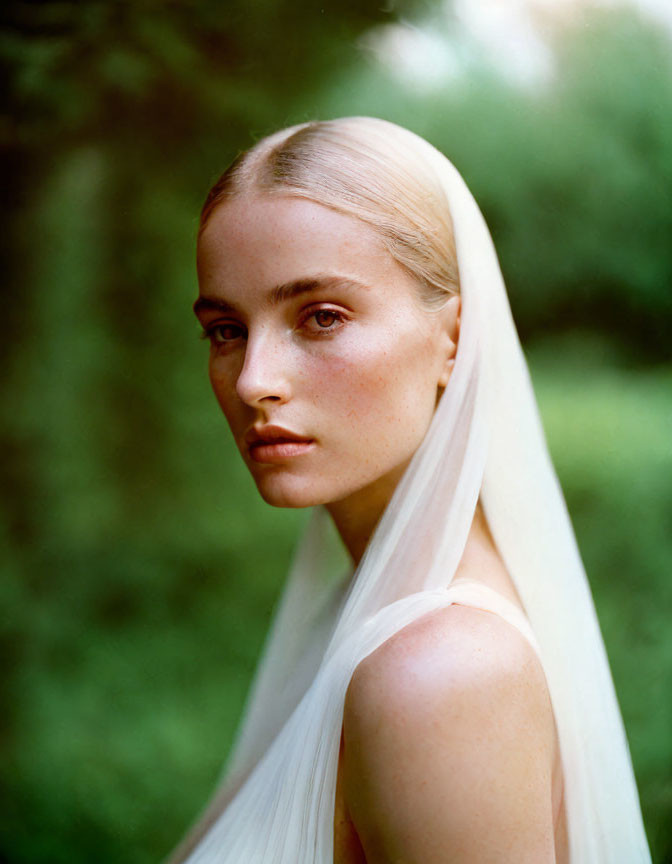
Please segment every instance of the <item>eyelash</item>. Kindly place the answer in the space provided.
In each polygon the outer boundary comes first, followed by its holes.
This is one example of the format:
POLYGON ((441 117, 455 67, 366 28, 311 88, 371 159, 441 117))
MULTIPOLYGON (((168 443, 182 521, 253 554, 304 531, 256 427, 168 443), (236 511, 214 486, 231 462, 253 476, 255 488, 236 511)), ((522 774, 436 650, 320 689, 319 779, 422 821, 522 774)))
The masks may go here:
MULTIPOLYGON (((299 327, 303 326, 312 319, 316 321, 317 329, 310 331, 311 336, 320 337, 331 334, 340 328, 346 322, 346 315, 340 310, 329 308, 321 308, 311 311, 307 309, 307 313, 299 319, 299 327), (321 327, 317 322, 317 316, 321 314, 325 314, 333 317, 334 320, 332 324, 326 327, 321 327)), ((245 332, 244 328, 240 325, 229 322, 224 323, 218 323, 204 328, 200 334, 200 338, 208 340, 214 345, 220 346, 233 343, 239 337, 218 341, 215 337, 217 331, 226 328, 232 328, 240 331, 241 334, 245 332)))
POLYGON ((327 307, 323 307, 312 310, 306 310, 305 317, 300 318, 300 326, 302 326, 312 319, 314 319, 318 329, 311 331, 311 335, 319 337, 330 334, 339 329, 347 321, 345 313, 337 309, 327 307), (317 316, 321 314, 325 314, 333 317, 334 320, 332 324, 326 327, 321 327, 317 322, 317 316))
POLYGON ((236 341, 233 339, 228 339, 219 341, 214 338, 217 331, 226 328, 231 328, 239 330, 242 334, 244 328, 239 325, 228 323, 219 323, 204 328, 199 335, 201 339, 208 340, 214 345, 222 345, 236 341))

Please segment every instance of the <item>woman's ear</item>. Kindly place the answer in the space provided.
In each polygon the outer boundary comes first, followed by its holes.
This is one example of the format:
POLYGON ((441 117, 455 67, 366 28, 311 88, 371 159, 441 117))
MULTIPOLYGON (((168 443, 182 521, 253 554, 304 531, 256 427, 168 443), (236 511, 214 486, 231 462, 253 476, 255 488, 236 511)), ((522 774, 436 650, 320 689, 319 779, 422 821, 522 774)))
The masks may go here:
POLYGON ((455 293, 447 302, 441 311, 444 342, 443 366, 438 382, 440 387, 445 388, 451 375, 454 364, 459 339, 461 304, 461 297, 455 293))

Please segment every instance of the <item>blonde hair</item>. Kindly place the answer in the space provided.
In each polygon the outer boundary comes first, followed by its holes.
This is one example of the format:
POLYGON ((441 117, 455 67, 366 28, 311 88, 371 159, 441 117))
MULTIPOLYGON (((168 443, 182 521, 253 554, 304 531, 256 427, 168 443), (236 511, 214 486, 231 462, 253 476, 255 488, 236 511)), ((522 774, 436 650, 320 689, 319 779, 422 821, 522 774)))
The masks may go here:
POLYGON ((284 129, 263 139, 236 159, 210 190, 201 213, 200 232, 204 230, 213 211, 228 200, 250 193, 292 195, 304 198, 360 220, 377 231, 391 255, 415 277, 422 288, 421 296, 430 309, 440 308, 452 295, 459 293, 459 279, 452 225, 448 204, 438 179, 431 168, 414 152, 395 125, 375 118, 353 117, 298 125, 284 129))

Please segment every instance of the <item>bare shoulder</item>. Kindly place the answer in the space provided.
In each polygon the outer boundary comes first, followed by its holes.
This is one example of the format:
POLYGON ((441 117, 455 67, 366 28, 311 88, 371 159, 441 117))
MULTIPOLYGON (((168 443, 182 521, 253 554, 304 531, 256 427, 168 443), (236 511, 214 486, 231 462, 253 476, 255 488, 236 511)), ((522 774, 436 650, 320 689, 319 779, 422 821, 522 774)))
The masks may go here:
POLYGON ((523 635, 500 617, 476 608, 454 604, 424 616, 401 630, 360 663, 355 672, 347 695, 346 706, 351 713, 359 707, 410 711, 417 714, 421 707, 440 706, 444 699, 475 699, 480 692, 491 705, 500 692, 510 697, 512 687, 521 699, 548 700, 544 674, 535 651, 523 635))
POLYGON ((519 631, 498 616, 471 607, 452 605, 423 617, 397 633, 357 667, 346 696, 344 719, 344 773, 346 798, 369 860, 476 861, 551 861, 553 844, 551 781, 555 741, 553 717, 544 674, 534 649, 519 631))

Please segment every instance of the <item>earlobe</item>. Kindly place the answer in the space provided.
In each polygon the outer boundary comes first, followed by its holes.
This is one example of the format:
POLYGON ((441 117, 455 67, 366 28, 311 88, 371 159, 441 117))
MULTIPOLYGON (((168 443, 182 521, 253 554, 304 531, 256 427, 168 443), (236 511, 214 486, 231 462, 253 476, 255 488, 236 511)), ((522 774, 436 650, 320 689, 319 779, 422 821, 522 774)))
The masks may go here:
POLYGON ((455 362, 453 357, 444 363, 444 368, 438 380, 438 384, 440 388, 444 389, 447 385, 453 370, 454 362, 455 362))

